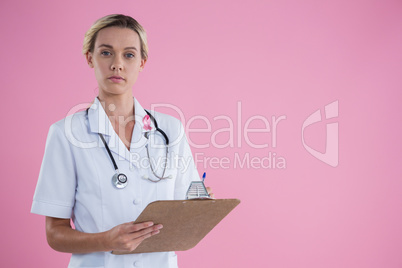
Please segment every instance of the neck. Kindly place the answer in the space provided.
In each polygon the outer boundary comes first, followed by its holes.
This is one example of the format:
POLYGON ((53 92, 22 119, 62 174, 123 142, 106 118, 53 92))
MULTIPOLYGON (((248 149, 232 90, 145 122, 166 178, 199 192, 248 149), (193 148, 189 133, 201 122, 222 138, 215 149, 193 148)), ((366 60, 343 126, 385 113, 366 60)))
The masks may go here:
POLYGON ((134 100, 132 94, 128 95, 107 95, 100 92, 98 98, 103 108, 107 115, 110 119, 112 118, 117 119, 123 117, 125 121, 128 118, 133 118, 134 114, 134 100))

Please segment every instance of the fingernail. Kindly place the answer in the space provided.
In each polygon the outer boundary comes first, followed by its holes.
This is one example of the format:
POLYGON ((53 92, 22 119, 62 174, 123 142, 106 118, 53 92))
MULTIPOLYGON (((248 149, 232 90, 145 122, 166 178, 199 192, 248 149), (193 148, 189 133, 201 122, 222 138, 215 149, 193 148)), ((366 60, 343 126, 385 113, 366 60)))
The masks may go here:
POLYGON ((163 225, 161 224, 159 224, 158 229, 162 229, 163 227, 163 225))
POLYGON ((148 227, 151 226, 155 225, 153 224, 155 223, 151 222, 147 224, 148 227))

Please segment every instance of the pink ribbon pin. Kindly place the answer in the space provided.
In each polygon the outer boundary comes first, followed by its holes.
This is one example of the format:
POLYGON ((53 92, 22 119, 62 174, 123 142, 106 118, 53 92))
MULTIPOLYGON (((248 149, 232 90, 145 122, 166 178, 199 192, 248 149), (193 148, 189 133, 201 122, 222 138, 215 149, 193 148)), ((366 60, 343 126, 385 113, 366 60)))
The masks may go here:
POLYGON ((143 121, 143 126, 144 130, 146 130, 147 131, 152 129, 151 124, 150 116, 148 114, 146 115, 145 115, 142 121, 143 121))

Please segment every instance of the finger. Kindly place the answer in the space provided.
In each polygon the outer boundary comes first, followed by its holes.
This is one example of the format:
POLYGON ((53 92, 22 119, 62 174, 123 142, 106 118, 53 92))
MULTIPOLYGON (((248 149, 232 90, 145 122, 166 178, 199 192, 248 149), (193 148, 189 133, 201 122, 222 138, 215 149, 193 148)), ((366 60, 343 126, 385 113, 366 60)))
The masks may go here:
POLYGON ((135 239, 139 237, 146 236, 155 232, 159 233, 159 230, 163 228, 164 227, 160 224, 153 226, 140 230, 136 232, 130 233, 131 239, 135 239))
MULTIPOLYGON (((122 251, 122 252, 126 252, 128 253, 134 251, 145 239, 149 238, 154 235, 158 234, 160 231, 158 230, 156 230, 151 232, 143 234, 144 235, 133 237, 130 241, 122 251)), ((145 230, 143 230, 136 233, 135 234, 137 235, 142 232, 145 230)))
POLYGON ((155 224, 152 222, 146 222, 142 223, 128 223, 127 227, 128 227, 127 231, 131 233, 140 231, 141 230, 148 228, 153 226, 155 224))
POLYGON ((132 240, 133 244, 134 245, 136 246, 134 247, 138 247, 139 243, 140 244, 146 239, 150 238, 152 235, 152 233, 148 233, 142 236, 138 237, 137 237, 132 240))
POLYGON ((212 192, 212 188, 210 187, 206 187, 207 191, 211 198, 215 198, 214 192, 213 194, 212 192))
MULTIPOLYGON (((137 244, 137 246, 144 240, 160 233, 160 229, 156 229, 155 231, 156 226, 155 228, 151 228, 145 229, 139 232, 135 233, 135 236, 132 240, 134 244, 137 244), (153 229, 149 232, 145 232, 150 229, 153 229)), ((161 226, 160 228, 162 228, 161 226)))
POLYGON ((150 232, 146 233, 145 234, 140 237, 143 237, 145 239, 150 237, 152 236, 160 233, 160 229, 154 229, 150 232))
POLYGON ((148 238, 155 235, 160 233, 160 232, 159 228, 158 230, 155 230, 150 233, 146 234, 145 236, 144 234, 144 239, 148 238))

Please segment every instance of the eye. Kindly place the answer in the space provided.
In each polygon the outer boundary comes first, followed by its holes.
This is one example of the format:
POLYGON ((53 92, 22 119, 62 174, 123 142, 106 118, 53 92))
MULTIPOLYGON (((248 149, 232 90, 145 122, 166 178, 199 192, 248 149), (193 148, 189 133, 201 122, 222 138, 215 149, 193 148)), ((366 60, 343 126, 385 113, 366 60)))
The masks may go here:
POLYGON ((101 55, 108 56, 110 55, 110 52, 106 51, 102 51, 101 54, 101 55))
POLYGON ((136 56, 132 53, 128 53, 127 52, 126 57, 130 58, 134 58, 136 56))

